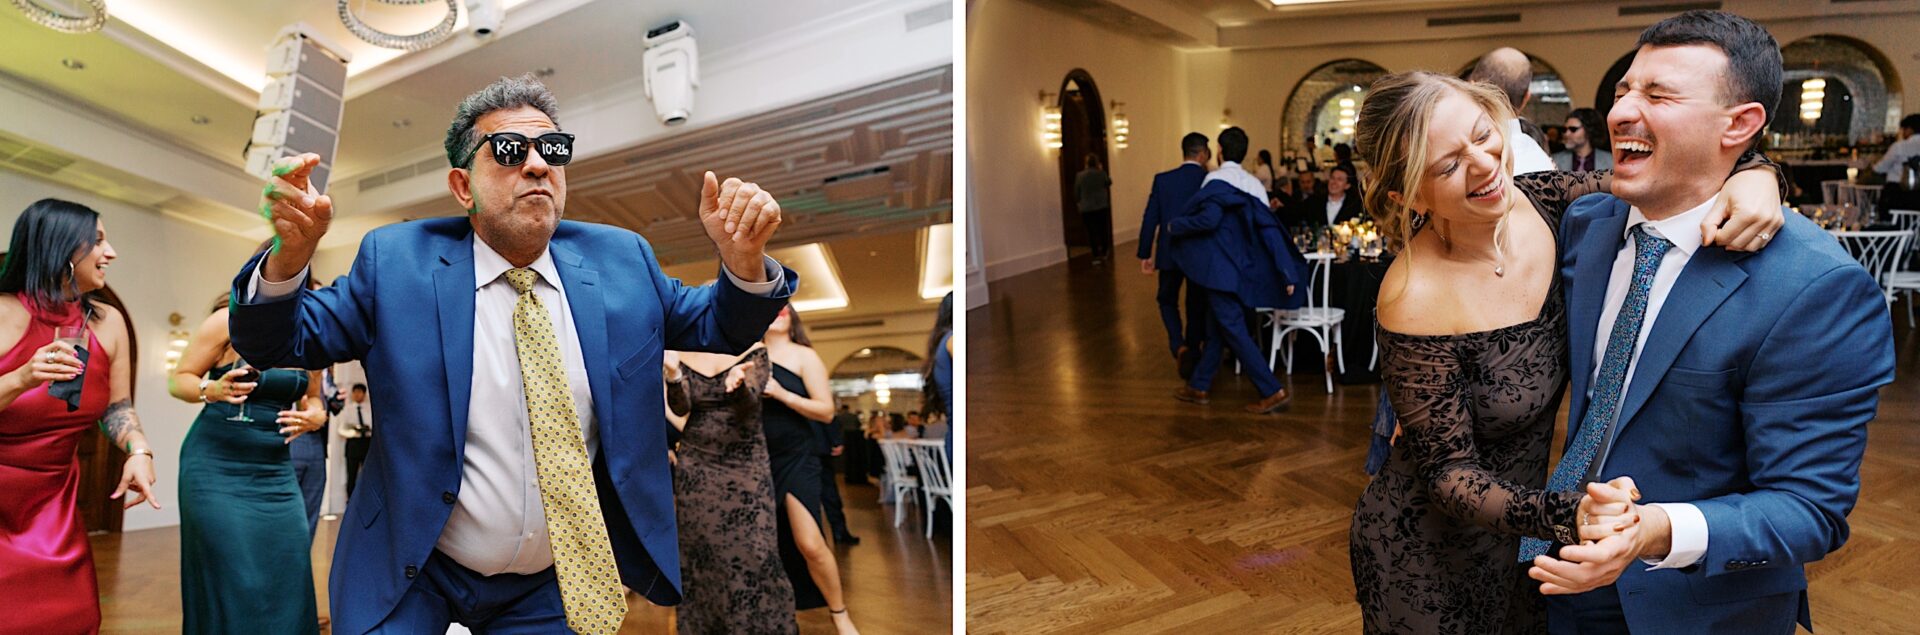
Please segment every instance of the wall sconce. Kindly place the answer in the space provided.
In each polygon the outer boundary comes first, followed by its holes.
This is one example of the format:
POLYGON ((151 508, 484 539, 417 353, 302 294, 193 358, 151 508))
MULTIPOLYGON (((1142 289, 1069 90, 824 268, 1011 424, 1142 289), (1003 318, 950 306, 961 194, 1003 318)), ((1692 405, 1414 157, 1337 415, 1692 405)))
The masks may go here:
POLYGON ((1040 99, 1042 104, 1041 123, 1041 139, 1043 147, 1050 149, 1059 149, 1063 148, 1062 123, 1062 116, 1061 111, 1052 94, 1045 91, 1040 91, 1040 99))
POLYGON ((1223 109, 1223 114, 1219 124, 1219 129, 1223 131, 1232 126, 1231 119, 1231 109, 1223 109))
POLYGON ((1114 137, 1114 145, 1116 149, 1125 149, 1129 147, 1128 140, 1130 133, 1130 123, 1123 111, 1124 104, 1116 101, 1111 101, 1111 109, 1114 113, 1112 117, 1112 125, 1114 137))
POLYGON ((190 333, 182 328, 183 317, 179 313, 175 312, 168 317, 171 328, 169 335, 169 345, 165 357, 166 361, 165 365, 169 373, 175 370, 184 353, 189 341, 190 333))
POLYGON ((1819 78, 1804 80, 1801 87, 1802 91, 1800 109, 1800 116, 1803 121, 1810 124, 1816 122, 1821 118, 1825 94, 1826 80, 1819 78))
POLYGON ((1354 134, 1354 128, 1356 119, 1355 114, 1355 101, 1351 98, 1342 97, 1338 102, 1340 108, 1339 113, 1340 117, 1338 123, 1343 134, 1350 135, 1354 134))

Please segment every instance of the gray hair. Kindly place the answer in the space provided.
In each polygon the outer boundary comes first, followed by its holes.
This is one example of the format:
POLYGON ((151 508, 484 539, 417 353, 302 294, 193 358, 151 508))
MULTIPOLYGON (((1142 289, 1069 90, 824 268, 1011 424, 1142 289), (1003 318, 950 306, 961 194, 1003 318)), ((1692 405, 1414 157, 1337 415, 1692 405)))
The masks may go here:
POLYGON ((557 101, 544 85, 530 73, 515 77, 503 77, 462 100, 448 129, 444 143, 450 165, 456 168, 469 168, 481 140, 481 134, 474 128, 478 119, 492 112, 527 107, 537 108, 558 126, 557 101))

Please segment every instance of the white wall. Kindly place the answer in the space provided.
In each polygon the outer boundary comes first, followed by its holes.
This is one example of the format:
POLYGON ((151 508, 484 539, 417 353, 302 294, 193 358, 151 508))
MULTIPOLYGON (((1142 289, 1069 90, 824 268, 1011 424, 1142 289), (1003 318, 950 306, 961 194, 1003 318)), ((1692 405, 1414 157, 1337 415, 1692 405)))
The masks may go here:
MULTIPOLYGON (((1179 90, 1186 84, 1179 52, 1163 43, 1142 40, 1088 24, 1070 15, 1020 0, 982 0, 971 9, 967 47, 967 99, 970 208, 978 217, 966 229, 979 235, 988 280, 995 280, 1063 261, 1066 255, 1061 220, 1057 151, 1040 146, 1040 91, 1057 92, 1068 71, 1085 68, 1098 88, 1103 101, 1122 101, 1131 126, 1130 149, 1109 152, 1114 232, 1121 242, 1136 234, 1153 174, 1180 164, 1179 138, 1191 130, 1179 90)), ((1211 134, 1218 127, 1199 130, 1211 134)))
POLYGON ((158 497, 164 509, 154 510, 144 504, 126 511, 123 529, 132 530, 179 524, 177 488, 180 446, 199 408, 172 398, 166 391, 165 354, 168 348, 169 313, 180 313, 189 332, 203 320, 213 299, 224 290, 253 248, 253 242, 166 217, 153 210, 136 207, 9 171, 0 171, 0 220, 10 238, 13 223, 28 205, 42 198, 55 197, 86 204, 101 214, 108 238, 119 256, 107 279, 128 307, 130 322, 140 339, 140 367, 135 370, 136 410, 155 453, 158 497))

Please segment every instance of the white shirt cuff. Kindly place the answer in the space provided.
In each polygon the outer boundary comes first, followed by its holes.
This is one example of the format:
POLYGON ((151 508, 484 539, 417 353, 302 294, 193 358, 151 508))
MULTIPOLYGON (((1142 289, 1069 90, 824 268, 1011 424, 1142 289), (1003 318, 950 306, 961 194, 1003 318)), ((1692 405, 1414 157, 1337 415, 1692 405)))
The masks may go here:
POLYGON ((265 281, 262 271, 264 264, 264 258, 255 269, 255 274, 249 282, 246 302, 250 303, 271 302, 293 296, 305 285, 310 272, 310 265, 306 266, 293 278, 280 282, 265 281))
POLYGON ((722 269, 728 279, 738 288, 750 294, 762 297, 772 297, 775 292, 783 286, 784 280, 784 268, 776 261, 769 256, 763 256, 769 278, 766 282, 753 283, 747 282, 738 277, 723 264, 722 269))
POLYGON ((1642 558, 1642 562, 1650 565, 1647 570, 1683 568, 1696 563, 1704 556, 1708 547, 1709 530, 1704 516, 1695 505, 1687 503, 1651 503, 1647 506, 1658 506, 1666 512, 1670 523, 1670 547, 1668 555, 1660 559, 1642 558))

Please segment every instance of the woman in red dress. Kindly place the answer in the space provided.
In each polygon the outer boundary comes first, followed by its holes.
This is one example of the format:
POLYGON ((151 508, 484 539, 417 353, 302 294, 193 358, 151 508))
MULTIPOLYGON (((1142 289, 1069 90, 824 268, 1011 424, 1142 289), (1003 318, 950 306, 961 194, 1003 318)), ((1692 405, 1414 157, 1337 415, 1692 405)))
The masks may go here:
POLYGON ((105 286, 105 272, 115 255, 96 212, 80 204, 46 198, 29 206, 16 222, 4 268, 0 268, 0 342, 16 342, 0 358, 0 597, 8 598, 9 608, 0 612, 0 633, 94 633, 100 626, 98 591, 90 549, 78 512, 78 443, 88 427, 96 424, 129 455, 113 498, 125 497, 127 508, 144 501, 158 509, 151 488, 155 479, 152 453, 132 408, 126 317, 97 299, 94 293, 105 286), (61 327, 79 327, 79 346, 56 338, 61 327))

